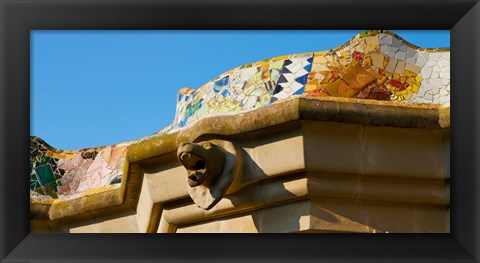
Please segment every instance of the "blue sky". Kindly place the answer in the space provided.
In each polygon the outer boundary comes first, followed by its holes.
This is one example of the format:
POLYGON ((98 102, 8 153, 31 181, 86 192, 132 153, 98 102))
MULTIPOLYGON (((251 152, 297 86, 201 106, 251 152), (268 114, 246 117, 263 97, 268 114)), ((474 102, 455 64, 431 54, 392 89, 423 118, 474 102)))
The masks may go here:
MULTIPOLYGON (((342 44, 363 30, 333 31, 54 31, 36 30, 31 32, 31 117, 30 124, 31 134, 40 137, 55 148, 62 149, 76 149, 106 145, 137 139, 151 134, 169 125, 174 119, 177 91, 184 87, 197 88, 224 72, 247 63, 282 55, 327 50, 342 44)), ((450 47, 450 31, 412 31, 394 30, 394 32, 413 44, 423 47, 450 47)))

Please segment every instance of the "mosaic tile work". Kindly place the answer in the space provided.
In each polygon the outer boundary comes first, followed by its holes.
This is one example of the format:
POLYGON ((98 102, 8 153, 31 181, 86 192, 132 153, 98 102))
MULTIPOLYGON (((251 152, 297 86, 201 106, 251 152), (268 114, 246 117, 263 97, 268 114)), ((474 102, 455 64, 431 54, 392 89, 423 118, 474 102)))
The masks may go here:
POLYGON ((35 199, 53 199, 69 197, 72 198, 85 191, 110 185, 120 186, 123 172, 125 158, 125 154, 128 143, 73 151, 66 151, 58 150, 50 146, 38 137, 30 136, 30 181, 31 197, 35 199))
POLYGON ((225 73, 196 90, 188 88, 182 89, 178 96, 177 113, 172 129, 181 128, 199 119, 211 115, 250 109, 267 105, 276 101, 297 95, 306 94, 317 96, 324 96, 397 101, 412 103, 442 104, 448 108, 450 101, 450 49, 429 49, 416 47, 391 32, 372 30, 359 34, 343 45, 335 49, 319 52, 282 56, 245 65, 225 73))
POLYGON ((120 187, 124 166, 126 149, 130 144, 150 138, 164 135, 185 127, 202 118, 222 114, 232 114, 265 106, 290 97, 299 96, 327 96, 358 100, 366 99, 388 101, 398 101, 414 105, 419 103, 440 104, 446 107, 450 107, 450 49, 429 49, 416 47, 391 32, 372 30, 359 34, 343 45, 326 51, 282 56, 245 65, 226 72, 197 89, 185 88, 180 90, 177 96, 176 115, 173 124, 152 135, 138 140, 120 144, 74 151, 62 151, 53 148, 37 137, 31 137, 30 158, 30 190, 32 199, 36 202, 75 198, 88 191, 108 186, 120 187))

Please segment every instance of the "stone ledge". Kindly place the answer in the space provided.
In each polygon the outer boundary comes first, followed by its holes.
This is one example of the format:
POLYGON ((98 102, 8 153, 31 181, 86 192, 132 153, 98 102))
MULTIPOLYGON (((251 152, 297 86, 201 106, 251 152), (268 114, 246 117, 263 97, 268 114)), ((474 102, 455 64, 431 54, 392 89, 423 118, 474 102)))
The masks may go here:
POLYGON ((336 200, 353 204, 359 202, 367 204, 378 204, 398 206, 448 207, 450 203, 449 183, 443 180, 424 180, 408 178, 395 178, 361 175, 308 173, 292 174, 264 181, 251 185, 240 191, 224 198, 213 208, 207 211, 199 208, 188 199, 171 204, 165 203, 163 216, 167 223, 176 226, 187 225, 253 211, 280 204, 294 202, 305 199, 318 198, 336 200))
POLYGON ((127 161, 132 162, 143 160, 167 153, 175 151, 178 144, 185 141, 193 141, 204 134, 227 135, 233 135, 252 131, 277 125, 296 120, 309 120, 364 124, 369 125, 429 129, 450 128, 450 108, 445 108, 441 105, 406 103, 398 102, 329 97, 314 97, 307 95, 302 95, 250 111, 241 112, 234 115, 222 115, 206 117, 177 132, 163 136, 155 137, 129 146, 127 153, 127 161))
POLYGON ((135 208, 139 198, 141 183, 143 172, 139 170, 134 177, 131 166, 176 150, 178 143, 186 141, 194 141, 201 136, 211 134, 217 136, 233 136, 276 126, 298 120, 309 120, 325 122, 348 123, 406 128, 429 129, 441 129, 450 127, 449 114, 450 108, 444 108, 440 105, 418 104, 409 104, 398 102, 391 102, 345 98, 323 97, 314 97, 302 95, 253 110, 230 115, 213 116, 199 120, 186 128, 167 135, 152 138, 130 145, 127 150, 122 187, 114 191, 107 191, 103 194, 93 193, 78 199, 63 201, 58 204, 35 204, 30 206, 33 217, 41 218, 47 215, 51 219, 56 219, 68 216, 72 216, 101 208, 129 203, 135 208), (129 188, 129 194, 124 193, 129 188))

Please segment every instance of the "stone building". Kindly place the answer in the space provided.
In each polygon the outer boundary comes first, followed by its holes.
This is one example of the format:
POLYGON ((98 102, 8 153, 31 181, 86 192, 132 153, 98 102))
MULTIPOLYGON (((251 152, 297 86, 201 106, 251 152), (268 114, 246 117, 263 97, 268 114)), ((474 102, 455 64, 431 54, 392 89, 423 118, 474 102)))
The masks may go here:
POLYGON ((356 36, 343 45, 326 51, 283 56, 238 67, 219 76, 198 89, 184 88, 178 92, 175 123, 154 134, 134 141, 114 145, 71 151, 58 150, 36 137, 31 136, 30 175, 32 232, 109 233, 198 233, 203 232, 226 233, 292 232, 425 233, 448 233, 450 214, 449 180, 450 136, 450 50, 420 48, 387 31, 370 30, 356 36))

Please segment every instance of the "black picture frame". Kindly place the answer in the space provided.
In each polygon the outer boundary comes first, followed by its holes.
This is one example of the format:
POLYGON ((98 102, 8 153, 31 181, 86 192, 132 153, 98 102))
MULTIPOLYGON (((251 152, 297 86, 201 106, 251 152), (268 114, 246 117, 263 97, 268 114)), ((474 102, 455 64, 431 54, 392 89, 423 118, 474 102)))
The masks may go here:
POLYGON ((249 1, 217 1, 119 0, 115 1, 43 0, 0 0, 1 37, 0 144, 0 218, 0 259, 5 262, 160 262, 169 261, 222 262, 226 261, 307 262, 388 262, 480 262, 479 175, 479 108, 480 3, 470 0, 446 1, 435 0, 399 1, 326 1, 249 1), (264 234, 260 235, 234 234, 153 235, 141 234, 29 234, 29 208, 28 161, 30 101, 29 93, 30 79, 30 29, 70 30, 87 29, 103 30, 134 29, 387 29, 447 29, 451 30, 451 220, 451 234, 304 234, 264 234))

